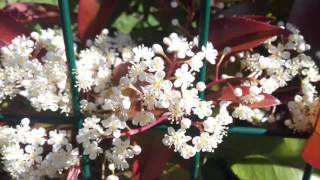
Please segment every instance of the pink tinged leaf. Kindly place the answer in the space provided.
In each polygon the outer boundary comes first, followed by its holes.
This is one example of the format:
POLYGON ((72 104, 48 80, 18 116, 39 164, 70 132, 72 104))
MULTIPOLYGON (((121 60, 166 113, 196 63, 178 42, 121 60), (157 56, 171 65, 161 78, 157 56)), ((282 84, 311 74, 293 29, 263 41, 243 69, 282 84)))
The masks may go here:
POLYGON ((119 1, 117 0, 102 1, 100 0, 80 0, 79 6, 78 21, 78 28, 79 36, 82 41, 84 41, 90 38, 92 38, 96 35, 101 32, 102 29, 106 26, 112 15, 119 3, 119 1))
POLYGON ((240 16, 236 17, 229 17, 218 19, 214 19, 211 24, 211 29, 209 38, 216 48, 221 51, 227 46, 232 48, 232 53, 240 52, 246 50, 250 50, 248 49, 254 48, 260 45, 270 38, 277 35, 288 35, 288 31, 272 25, 266 22, 267 19, 257 16, 240 16))
POLYGON ((7 124, 7 122, 0 121, 0 127, 8 125, 7 124))
POLYGON ((281 103, 278 99, 271 95, 270 94, 262 93, 261 95, 265 96, 264 97, 264 99, 262 101, 258 102, 248 105, 249 107, 254 108, 266 108, 278 105, 281 103))
POLYGON ((5 7, 3 11, 9 15, 18 22, 23 23, 31 24, 35 23, 39 23, 43 25, 55 25, 59 23, 60 21, 59 11, 57 6, 56 6, 45 4, 22 3, 21 3, 16 3, 12 4, 8 5, 10 6, 5 7))
POLYGON ((16 21, 12 18, 6 13, 4 11, 0 10, 0 47, 2 47, 4 45, 11 43, 11 40, 15 38, 16 36, 24 34, 26 35, 29 34, 29 33, 22 24, 16 21))
MULTIPOLYGON (((228 87, 220 91, 214 98, 215 99, 219 101, 230 101, 234 103, 240 103, 242 102, 241 97, 248 95, 249 95, 249 87, 245 86, 236 86, 232 88, 230 87, 228 87), (235 96, 234 93, 234 89, 236 88, 241 88, 242 92, 242 96, 240 97, 235 96)), ((280 101, 278 99, 271 95, 266 93, 259 94, 264 96, 264 98, 262 101, 253 103, 252 104, 248 104, 249 107, 254 108, 266 108, 278 105, 280 104, 280 101)))
POLYGON ((78 180, 79 175, 81 171, 80 166, 81 165, 77 164, 73 166, 69 169, 67 176, 67 180, 78 180))

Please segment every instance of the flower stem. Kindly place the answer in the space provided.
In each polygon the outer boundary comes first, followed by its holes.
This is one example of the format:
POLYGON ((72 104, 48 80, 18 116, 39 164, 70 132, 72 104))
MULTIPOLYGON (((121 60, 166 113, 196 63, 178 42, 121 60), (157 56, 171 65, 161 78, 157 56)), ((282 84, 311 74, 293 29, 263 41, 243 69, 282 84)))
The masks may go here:
POLYGON ((225 56, 225 54, 222 54, 218 61, 216 65, 215 80, 219 80, 220 68, 220 66, 225 56))
MULTIPOLYGON (((126 136, 132 136, 146 131, 152 128, 161 123, 169 118, 169 117, 170 116, 166 115, 161 117, 155 121, 154 122, 142 127, 133 129, 130 129, 126 132, 121 133, 121 137, 126 136)), ((106 136, 102 134, 101 138, 105 138, 109 139, 114 137, 109 135, 107 136, 106 136)))

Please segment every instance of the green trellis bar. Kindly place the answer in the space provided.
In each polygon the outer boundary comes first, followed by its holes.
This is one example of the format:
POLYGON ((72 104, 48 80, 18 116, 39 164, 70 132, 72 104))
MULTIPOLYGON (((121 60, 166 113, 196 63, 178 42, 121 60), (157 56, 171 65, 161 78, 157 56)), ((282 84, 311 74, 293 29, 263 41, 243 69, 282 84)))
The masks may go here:
POLYGON ((302 179, 303 180, 310 180, 312 175, 313 169, 313 168, 310 164, 306 163, 303 176, 302 179))
MULTIPOLYGON (((209 33, 210 25, 211 5, 211 1, 214 1, 212 0, 202 0, 201 2, 200 23, 199 28, 200 26, 199 33, 199 48, 200 48, 207 45, 209 33)), ((200 161, 201 155, 200 157, 200 152, 196 153, 196 154, 194 158, 193 167, 192 179, 194 180, 199 179, 200 161)), ((202 82, 205 82, 206 78, 206 62, 204 62, 200 72, 200 79, 198 79, 202 82)), ((199 97, 203 100, 205 99, 205 92, 203 91, 199 93, 199 97)))
MULTIPOLYGON (((71 82, 72 96, 73 109, 74 113, 74 118, 79 121, 77 125, 78 129, 79 129, 83 127, 83 122, 84 120, 81 113, 80 104, 80 91, 79 93, 77 86, 76 88, 77 82, 77 80, 75 75, 76 69, 76 60, 75 56, 73 42, 74 44, 73 38, 72 25, 70 15, 70 4, 69 0, 59 0, 60 15, 61 17, 63 32, 64 39, 66 52, 66 58, 67 56, 69 74, 71 82)), ((81 179, 86 180, 91 178, 90 165, 90 161, 88 155, 84 155, 81 160, 81 169, 82 175, 81 179)))
MULTIPOLYGON (((74 119, 70 117, 60 116, 37 116, 31 115, 33 116, 27 116, 33 124, 34 123, 39 123, 56 124, 70 124, 74 123, 74 119), (68 121, 65 120, 70 120, 68 121)), ((10 124, 18 124, 22 121, 20 120, 27 117, 25 116, 9 115, 5 114, 7 115, 0 114, 0 121, 2 121, 6 122, 10 124)))

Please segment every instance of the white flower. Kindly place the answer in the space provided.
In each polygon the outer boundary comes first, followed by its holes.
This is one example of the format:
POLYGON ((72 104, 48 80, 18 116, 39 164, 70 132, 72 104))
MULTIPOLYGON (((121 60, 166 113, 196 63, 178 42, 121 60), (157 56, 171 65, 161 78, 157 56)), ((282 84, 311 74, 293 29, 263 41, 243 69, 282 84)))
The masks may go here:
POLYGON ((212 101, 200 101, 200 102, 193 110, 194 114, 195 114, 201 119, 202 119, 211 115, 212 113, 212 108, 211 110, 212 106, 213 108, 212 101))
POLYGON ((168 134, 165 134, 165 136, 162 140, 163 144, 170 147, 173 145, 174 145, 175 151, 180 151, 181 148, 183 148, 184 144, 192 139, 190 138, 192 137, 185 135, 186 131, 185 129, 180 129, 177 131, 176 131, 171 127, 169 127, 168 130, 168 134))
POLYGON ((243 93, 241 88, 235 88, 234 91, 234 95, 237 97, 241 97, 243 93))
POLYGON ((172 33, 168 36, 170 37, 165 37, 163 40, 164 44, 168 45, 167 52, 171 53, 176 52, 178 58, 184 58, 187 56, 191 57, 191 56, 195 55, 194 54, 191 49, 190 45, 187 41, 186 38, 180 37, 175 33, 172 33))
POLYGON ((145 90, 146 90, 153 93, 156 96, 158 96, 162 94, 162 90, 166 89, 170 89, 172 88, 172 84, 171 81, 167 80, 164 79, 166 74, 165 73, 164 71, 157 71, 154 75, 150 73, 146 80, 146 81, 151 84, 145 86, 145 90))
POLYGON ((102 129, 100 125, 99 124, 101 120, 102 119, 95 117, 97 116, 91 116, 93 117, 88 117, 85 119, 83 124, 84 128, 89 129, 93 129, 98 131, 96 132, 102 132, 102 129))
POLYGON ((106 119, 101 121, 102 126, 105 128, 106 128, 105 133, 105 135, 111 135, 111 134, 115 137, 120 137, 121 133, 120 133, 121 131, 119 130, 126 128, 126 123, 123 121, 119 119, 119 117, 114 114, 111 115, 111 116, 106 119))
POLYGON ((97 142, 95 141, 93 141, 93 142, 86 146, 84 146, 84 150, 83 154, 85 155, 89 155, 89 158, 93 160, 96 159, 97 156, 103 152, 101 148, 99 147, 97 142))
POLYGON ((232 114, 232 116, 241 120, 245 120, 252 121, 252 117, 253 117, 255 113, 254 112, 250 107, 240 104, 238 107, 236 107, 232 114))
POLYGON ((164 67, 164 62, 162 58, 157 56, 155 57, 151 60, 149 62, 149 69, 147 69, 151 72, 163 71, 165 66, 164 67))
POLYGON ((198 97, 198 93, 197 89, 193 88, 189 90, 185 89, 183 90, 182 88, 182 99, 179 97, 181 100, 179 102, 179 107, 182 107, 188 115, 190 114, 192 109, 199 106, 200 102, 200 98, 198 97))
POLYGON ((216 119, 212 117, 208 117, 203 123, 204 130, 208 132, 213 133, 214 131, 215 124, 217 124, 216 119))
POLYGON ((136 145, 135 145, 131 147, 135 155, 139 155, 140 154, 142 150, 140 146, 136 145))
POLYGON ((191 124, 192 123, 190 119, 186 118, 182 118, 181 123, 180 121, 181 125, 181 128, 186 129, 190 128, 191 124))
POLYGON ((203 91, 207 88, 206 87, 205 83, 200 81, 200 83, 199 81, 196 85, 197 90, 199 91, 203 91))
POLYGON ((26 139, 28 143, 35 145, 43 145, 45 142, 45 138, 44 138, 46 133, 44 128, 40 128, 38 129, 33 129, 30 133, 28 138, 26 139))
POLYGON ((215 64, 216 63, 215 61, 218 54, 218 52, 215 48, 214 50, 213 44, 209 42, 206 47, 204 46, 201 47, 202 51, 205 55, 206 60, 211 64, 215 64))
POLYGON ((174 86, 177 87, 182 87, 180 88, 185 89, 191 85, 191 84, 195 79, 194 75, 189 71, 189 68, 187 64, 184 64, 180 67, 182 68, 178 68, 175 73, 176 80, 174 82, 174 86))
POLYGON ((275 90, 279 88, 279 85, 277 81, 272 78, 263 78, 258 82, 261 84, 263 91, 264 92, 270 94, 275 91, 275 90))
POLYGON ((193 55, 189 61, 186 61, 193 71, 199 72, 201 68, 203 65, 203 59, 205 58, 205 54, 202 52, 197 52, 194 56, 193 55))
POLYGON ((262 91, 262 88, 255 86, 250 86, 249 90, 249 94, 241 97, 242 102, 246 104, 252 104, 258 102, 262 102, 260 101, 264 100, 265 96, 259 93, 263 92, 262 91))
POLYGON ((137 125, 144 126, 153 122, 154 120, 155 122, 155 117, 153 113, 145 111, 140 111, 142 112, 138 112, 136 116, 132 119, 132 123, 135 125, 137 125))
POLYGON ((119 180, 119 177, 115 175, 111 175, 107 176, 107 179, 105 180, 119 180))
POLYGON ((68 143, 68 139, 66 137, 66 131, 61 131, 57 132, 56 130, 54 131, 50 131, 49 134, 49 140, 46 142, 51 145, 52 145, 54 153, 55 152, 57 152, 61 147, 61 146, 69 144, 68 143))
POLYGON ((109 162, 113 164, 118 169, 119 169, 123 170, 129 168, 129 165, 127 161, 128 158, 133 158, 135 154, 136 155, 140 154, 141 150, 141 149, 138 145, 130 146, 130 141, 128 140, 124 140, 124 141, 119 138, 115 138, 113 141, 113 143, 114 147, 113 147, 109 150, 105 151, 105 155, 109 162))
POLYGON ((216 147, 217 149, 218 144, 217 140, 213 137, 215 136, 210 136, 210 134, 206 132, 204 132, 199 136, 194 137, 192 141, 196 148, 199 153, 200 151, 207 152, 213 152, 216 147))
POLYGON ((135 62, 138 62, 143 59, 146 60, 148 60, 152 58, 153 56, 154 58, 154 53, 152 49, 144 46, 145 45, 139 45, 141 46, 134 47, 132 50, 134 54, 134 58, 135 62))
POLYGON ((192 146, 187 144, 183 144, 183 145, 180 150, 180 153, 181 155, 184 159, 188 159, 192 157, 196 154, 196 149, 192 146))

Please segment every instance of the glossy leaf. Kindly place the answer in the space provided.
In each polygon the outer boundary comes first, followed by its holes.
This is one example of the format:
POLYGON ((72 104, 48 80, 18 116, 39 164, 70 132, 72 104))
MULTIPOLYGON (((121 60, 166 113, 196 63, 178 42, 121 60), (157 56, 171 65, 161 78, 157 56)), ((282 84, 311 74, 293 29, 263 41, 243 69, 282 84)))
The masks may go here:
MULTIPOLYGON (((245 86, 241 86, 237 87, 236 86, 232 88, 230 87, 225 88, 220 91, 215 98, 220 101, 230 101, 236 103, 241 103, 241 98, 235 96, 234 93, 234 89, 237 88, 241 88, 242 90, 243 96, 245 96, 249 94, 249 87, 245 86)), ((271 95, 266 93, 259 94, 264 96, 264 98, 262 101, 250 104, 248 106, 252 108, 266 108, 278 105, 280 104, 280 101, 278 99, 271 95)))
POLYGON ((241 16, 242 18, 249 19, 262 22, 269 23, 273 20, 272 19, 268 17, 264 16, 250 15, 244 15, 246 16, 241 16))
POLYGON ((174 153, 174 152, 167 147, 164 146, 161 142, 162 136, 164 136, 160 133, 154 132, 148 132, 150 133, 140 135, 139 139, 138 140, 138 144, 142 147, 143 151, 142 152, 136 160, 134 161, 133 166, 133 175, 134 175, 133 179, 136 180, 145 180, 156 179, 161 176, 162 173, 166 166, 168 161, 170 160, 174 153))
POLYGON ((80 0, 79 6, 78 21, 78 30, 80 39, 83 41, 87 40, 88 38, 92 38, 102 30, 106 26, 117 6, 119 2, 118 0, 101 1, 99 0, 80 0))
POLYGON ((304 160, 313 166, 317 168, 320 168, 320 152, 319 154, 320 148, 320 101, 318 101, 318 110, 315 122, 316 125, 315 126, 314 131, 312 135, 308 140, 304 148, 303 155, 304 160))
POLYGON ((303 153, 303 159, 314 167, 319 169, 320 167, 320 152, 319 154, 320 146, 320 135, 316 133, 313 133, 311 137, 308 140, 305 146, 303 153))
POLYGON ((287 35, 288 31, 285 30, 278 27, 265 22, 267 20, 263 17, 255 16, 242 17, 241 16, 237 17, 230 17, 218 19, 214 19, 211 24, 211 28, 209 40, 211 41, 218 50, 222 50, 227 46, 232 48, 233 53, 239 52, 253 48, 254 48, 260 45, 270 38, 276 35, 287 35))
MULTIPOLYGON (((278 162, 264 156, 258 155, 252 155, 246 157, 239 162, 232 165, 231 167, 233 171, 238 177, 240 179, 253 179, 266 180, 283 179, 298 180, 302 179, 303 171, 303 169, 288 166, 284 166, 282 165, 278 162)), ((319 179, 319 176, 313 174, 312 178, 319 179)))
POLYGON ((24 3, 15 3, 13 4, 8 5, 10 6, 5 7, 3 11, 9 15, 18 22, 24 23, 28 24, 37 23, 48 25, 55 25, 59 23, 60 21, 60 17, 58 7, 56 6, 45 4, 24 3))
POLYGON ((11 42, 12 39, 19 35, 25 34, 26 35, 29 33, 22 24, 16 21, 6 13, 4 11, 0 11, 0 47, 7 44, 11 42))

